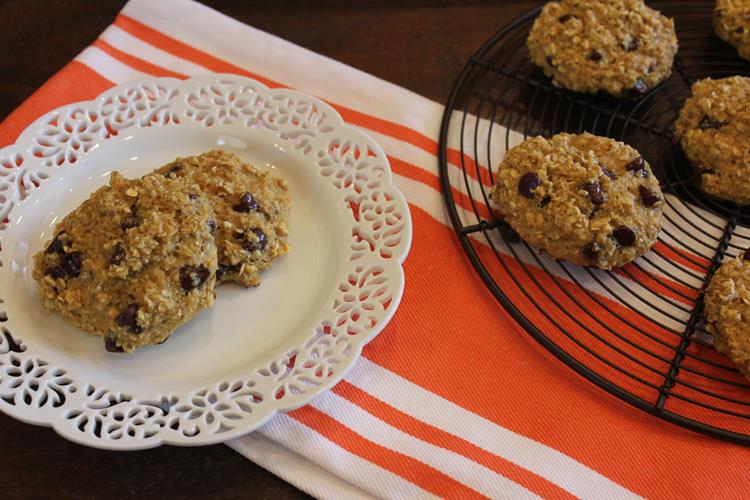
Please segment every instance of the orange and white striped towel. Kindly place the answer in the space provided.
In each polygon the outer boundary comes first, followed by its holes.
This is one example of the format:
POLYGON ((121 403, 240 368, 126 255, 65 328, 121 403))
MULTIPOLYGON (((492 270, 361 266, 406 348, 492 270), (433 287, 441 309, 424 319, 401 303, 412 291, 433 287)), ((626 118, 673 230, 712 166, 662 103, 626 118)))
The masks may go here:
POLYGON ((344 381, 309 405, 276 418, 256 432, 227 444, 307 492, 320 497, 523 497, 743 497, 750 491, 750 450, 697 434, 664 422, 628 406, 577 376, 530 339, 487 291, 466 261, 446 216, 437 175, 437 136, 443 107, 416 94, 242 24, 204 6, 184 0, 131 0, 109 28, 89 47, 52 78, 0 125, 0 144, 10 144, 36 116, 66 103, 91 99, 109 87, 148 75, 184 77, 210 72, 230 72, 251 76, 270 86, 293 87, 327 100, 349 121, 373 136, 389 155, 396 183, 410 202, 414 228, 413 246, 405 267, 408 286, 399 310, 387 328, 364 351, 363 358, 344 381))

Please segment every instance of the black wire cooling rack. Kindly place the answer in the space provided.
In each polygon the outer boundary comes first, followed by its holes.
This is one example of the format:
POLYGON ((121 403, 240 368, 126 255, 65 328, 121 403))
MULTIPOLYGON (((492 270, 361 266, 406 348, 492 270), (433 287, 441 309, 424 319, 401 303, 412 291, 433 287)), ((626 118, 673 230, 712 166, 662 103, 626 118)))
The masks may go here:
POLYGON ((620 100, 606 96, 577 94, 553 87, 544 74, 530 63, 524 40, 540 8, 529 12, 495 33, 467 62, 448 100, 441 128, 439 162, 444 195, 452 223, 469 260, 491 292, 530 335, 576 372, 623 400, 654 415, 696 431, 750 445, 750 387, 726 358, 714 351, 702 320, 703 288, 721 262, 750 246, 750 210, 704 196, 695 184, 691 168, 673 139, 673 125, 692 84, 700 78, 750 74, 750 63, 739 58, 734 49, 717 38, 711 25, 712 1, 697 2, 653 2, 652 6, 675 20, 680 46, 671 78, 638 100, 620 100), (490 214, 488 197, 493 175, 505 151, 527 136, 550 135, 563 131, 576 133, 587 131, 626 142, 639 150, 652 166, 665 192, 665 226, 654 249, 634 262, 612 272, 577 267, 536 252, 490 214))

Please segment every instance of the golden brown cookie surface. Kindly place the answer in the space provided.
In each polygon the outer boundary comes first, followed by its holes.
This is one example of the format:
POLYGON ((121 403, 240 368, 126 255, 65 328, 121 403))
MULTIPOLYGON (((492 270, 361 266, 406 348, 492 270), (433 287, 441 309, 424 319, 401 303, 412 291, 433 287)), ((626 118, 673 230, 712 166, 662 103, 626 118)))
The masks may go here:
POLYGON ((728 356, 744 376, 750 380, 750 261, 746 260, 743 254, 736 258, 726 262, 717 270, 707 288, 704 299, 704 310, 708 329, 714 335, 714 348, 728 356))
POLYGON ((135 180, 128 180, 113 171, 109 185, 101 188, 55 226, 54 237, 34 258, 33 276, 37 280, 44 305, 84 331, 104 338, 107 350, 128 352, 145 345, 162 343, 179 326, 213 303, 217 255, 212 230, 214 215, 208 200, 195 185, 154 174, 135 180))
POLYGON ((750 60, 750 0, 717 0, 714 10, 713 17, 713 22, 714 28, 718 36, 728 43, 736 47, 740 56, 750 60))
POLYGON ((534 64, 540 67, 555 85, 579 92, 592 93, 604 91, 615 96, 639 95, 656 86, 670 75, 674 57, 678 45, 673 21, 650 8, 641 0, 562 0, 547 3, 534 23, 527 40, 528 51, 534 64))
POLYGON ((218 250, 219 268, 217 282, 234 281, 247 287, 260 285, 260 272, 270 267, 274 259, 288 252, 287 236, 289 229, 290 198, 286 181, 269 172, 259 170, 243 162, 234 155, 218 149, 197 156, 180 158, 162 167, 157 171, 170 178, 186 178, 198 185, 210 202, 216 215, 217 228, 215 237, 218 250))
POLYGON ((684 152, 694 167, 701 189, 710 195, 742 204, 750 203, 750 150, 747 146, 747 138, 750 133, 750 78, 737 76, 715 80, 709 78, 696 82, 692 88, 692 96, 686 100, 675 125, 675 132, 684 152))
POLYGON ((551 138, 534 137, 508 151, 496 175, 491 197, 504 215, 505 220, 525 241, 557 258, 581 265, 610 269, 624 265, 649 250, 656 241, 662 222, 663 195, 649 166, 636 150, 620 142, 586 133, 577 135, 561 133, 551 138))

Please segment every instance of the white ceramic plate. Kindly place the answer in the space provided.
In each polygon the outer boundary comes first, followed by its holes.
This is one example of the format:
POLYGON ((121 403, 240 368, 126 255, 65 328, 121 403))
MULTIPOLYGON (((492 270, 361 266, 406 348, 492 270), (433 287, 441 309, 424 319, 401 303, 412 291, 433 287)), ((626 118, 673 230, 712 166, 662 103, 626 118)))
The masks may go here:
POLYGON ((151 79, 116 87, 92 101, 70 105, 47 114, 28 127, 15 145, 0 150, 0 220, 6 219, 0 232, 2 266, 0 270, 0 410, 25 422, 52 426, 60 435, 80 443, 103 448, 132 449, 152 447, 160 444, 199 445, 223 441, 250 432, 278 412, 301 406, 336 383, 356 361, 363 346, 379 333, 395 312, 404 290, 403 263, 411 242, 411 223, 407 203, 392 183, 388 159, 380 147, 364 134, 343 122, 338 113, 322 101, 292 90, 269 89, 252 79, 226 74, 201 76, 187 80, 151 79), (43 309, 30 269, 31 258, 51 235, 54 224, 106 182, 112 169, 135 178, 179 156, 197 154, 220 146, 261 168, 274 170, 289 182, 292 199, 290 251, 263 274, 261 287, 247 290, 232 284, 220 287, 215 305, 178 330, 165 345, 144 348, 129 355, 106 353, 100 339, 85 334, 43 309))

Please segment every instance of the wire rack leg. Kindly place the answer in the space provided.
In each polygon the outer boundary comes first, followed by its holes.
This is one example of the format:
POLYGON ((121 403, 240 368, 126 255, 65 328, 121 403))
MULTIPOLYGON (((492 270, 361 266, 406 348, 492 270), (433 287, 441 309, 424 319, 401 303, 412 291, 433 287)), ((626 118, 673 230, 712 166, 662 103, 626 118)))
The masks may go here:
POLYGON ((723 234, 707 272, 699 299, 696 301, 690 317, 682 336, 679 346, 671 362, 669 371, 663 383, 660 387, 658 398, 654 406, 657 411, 663 410, 671 391, 675 385, 677 377, 679 373, 681 364, 684 360, 686 351, 692 341, 692 336, 701 320, 703 307, 705 290, 707 285, 715 272, 721 264, 730 240, 737 224, 737 216, 735 215, 727 221, 723 234))

